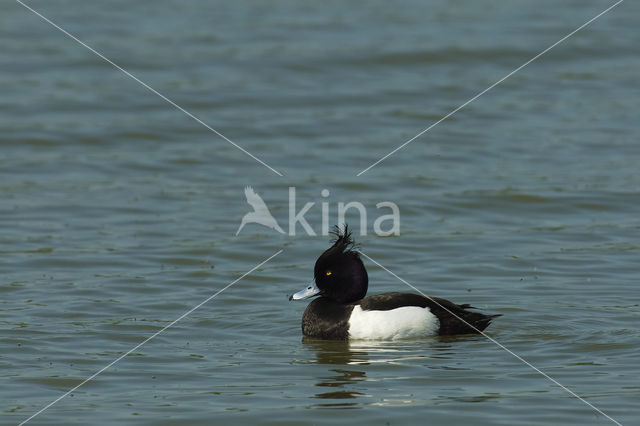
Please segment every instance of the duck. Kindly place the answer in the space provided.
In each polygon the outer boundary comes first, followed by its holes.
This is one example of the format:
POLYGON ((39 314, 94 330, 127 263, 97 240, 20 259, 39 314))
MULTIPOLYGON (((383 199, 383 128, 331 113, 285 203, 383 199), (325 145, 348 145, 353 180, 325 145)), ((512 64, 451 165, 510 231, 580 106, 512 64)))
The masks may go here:
POLYGON ((304 289, 290 296, 288 300, 304 300, 317 296, 305 309, 302 319, 302 334, 310 338, 337 340, 393 340, 426 336, 441 336, 471 334, 481 334, 499 314, 489 315, 469 310, 474 308, 468 304, 457 304, 445 299, 412 293, 389 292, 366 297, 368 286, 368 275, 357 246, 352 237, 347 225, 343 229, 336 227, 332 234, 336 235, 332 246, 322 253, 315 262, 314 271, 314 281, 304 289))

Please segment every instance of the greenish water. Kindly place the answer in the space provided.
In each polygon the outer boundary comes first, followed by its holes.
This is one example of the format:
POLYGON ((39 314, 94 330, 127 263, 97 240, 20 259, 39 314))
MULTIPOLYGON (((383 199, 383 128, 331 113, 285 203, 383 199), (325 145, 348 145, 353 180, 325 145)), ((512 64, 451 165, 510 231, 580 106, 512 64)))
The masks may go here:
MULTIPOLYGON (((286 231, 289 187, 295 185, 298 211, 306 202, 316 202, 305 218, 320 233, 323 201, 328 203, 330 224, 336 223, 338 202, 360 201, 367 209, 367 235, 357 238, 363 251, 423 292, 505 315, 488 328, 489 335, 624 425, 639 423, 638 398, 640 199, 638 112, 640 108, 638 4, 627 1, 365 174, 356 174, 613 3, 604 2, 446 1, 358 2, 207 2, 194 0, 143 2, 29 1, 30 5, 285 175, 280 177, 118 71, 14 1, 0 3, 0 311, 0 405, 2 425, 21 422, 282 248, 282 253, 42 413, 28 424, 332 424, 339 423, 386 424, 613 424, 608 420, 482 336, 372 343, 303 341, 299 323, 306 304, 289 302, 285 297, 310 282, 315 259, 328 245, 328 237, 307 235, 299 225, 294 237, 251 223, 235 236, 243 215, 250 211, 242 189, 251 184, 286 231), (396 202, 401 213, 401 235, 381 238, 372 231, 381 201, 396 202)), ((405 284, 367 261, 371 293, 409 290, 405 284)), ((356 215, 347 219, 357 229, 356 215)))

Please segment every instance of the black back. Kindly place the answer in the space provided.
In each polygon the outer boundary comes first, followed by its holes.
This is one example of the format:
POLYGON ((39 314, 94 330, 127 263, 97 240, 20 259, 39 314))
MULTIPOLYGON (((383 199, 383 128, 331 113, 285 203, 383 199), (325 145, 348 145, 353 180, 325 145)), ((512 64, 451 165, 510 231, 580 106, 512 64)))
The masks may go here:
POLYGON ((440 320, 439 335, 470 334, 476 334, 488 327, 492 319, 501 315, 487 315, 480 313, 466 310, 473 307, 467 304, 458 305, 445 299, 433 297, 429 298, 418 294, 408 293, 391 292, 367 297, 359 302, 363 310, 390 310, 405 306, 409 306, 428 307, 433 314, 440 320))

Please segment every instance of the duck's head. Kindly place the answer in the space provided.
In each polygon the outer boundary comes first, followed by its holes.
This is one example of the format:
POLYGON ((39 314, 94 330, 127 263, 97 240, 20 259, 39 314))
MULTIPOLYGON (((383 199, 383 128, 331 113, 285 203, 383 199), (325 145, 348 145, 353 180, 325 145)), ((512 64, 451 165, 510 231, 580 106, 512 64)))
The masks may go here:
POLYGON ((346 224, 343 231, 337 227, 333 233, 336 237, 332 246, 319 256, 315 264, 314 271, 314 281, 305 289, 291 296, 289 300, 301 300, 317 295, 331 299, 339 303, 350 303, 361 299, 366 295, 368 287, 368 275, 358 252, 353 249, 355 244, 346 224))

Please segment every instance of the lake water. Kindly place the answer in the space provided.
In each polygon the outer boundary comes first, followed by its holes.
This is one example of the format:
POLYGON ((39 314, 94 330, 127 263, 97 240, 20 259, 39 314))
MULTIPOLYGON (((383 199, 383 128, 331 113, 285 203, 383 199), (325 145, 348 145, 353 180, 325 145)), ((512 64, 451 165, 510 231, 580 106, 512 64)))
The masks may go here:
MULTIPOLYGON (((487 330, 487 334, 623 425, 640 422, 639 348, 640 160, 639 5, 633 1, 623 3, 364 174, 362 170, 614 3, 603 1, 446 1, 352 2, 236 1, 77 2, 32 0, 29 5, 281 173, 276 174, 101 59, 16 2, 0 3, 0 276, 0 407, 2 424, 18 424, 275 253, 281 253, 34 418, 28 424, 127 424, 152 425, 266 424, 401 424, 602 425, 614 423, 481 335, 377 343, 303 341, 299 323, 306 304, 285 298, 310 282, 316 257, 329 246, 330 236, 310 235, 298 223, 295 236, 250 223, 236 236, 243 215, 251 211, 243 191, 248 184, 260 194, 281 226, 288 231, 290 186, 296 189, 296 213, 308 202, 315 202, 305 217, 317 235, 322 232, 322 203, 327 203, 327 223, 338 223, 338 202, 359 202, 367 209, 366 235, 360 236, 356 211, 346 216, 364 253, 425 293, 504 315, 487 330), (396 203, 400 211, 400 235, 384 237, 374 233, 374 220, 390 211, 375 206, 384 201, 396 203)), ((375 264, 367 260, 371 293, 411 289, 375 264)))

